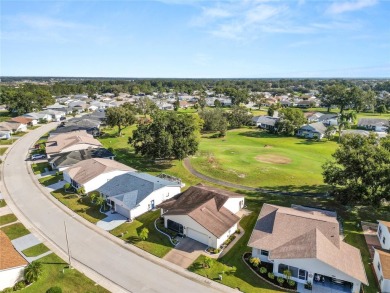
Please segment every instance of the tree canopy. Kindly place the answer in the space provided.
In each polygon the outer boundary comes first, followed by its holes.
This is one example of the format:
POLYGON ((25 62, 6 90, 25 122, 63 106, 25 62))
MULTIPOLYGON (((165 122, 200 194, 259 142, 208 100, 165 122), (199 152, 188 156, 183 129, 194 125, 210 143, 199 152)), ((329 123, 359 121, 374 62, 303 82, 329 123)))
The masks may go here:
POLYGON ((290 135, 294 135, 297 130, 303 125, 305 124, 307 120, 306 119, 302 111, 302 110, 294 108, 284 108, 279 111, 280 120, 276 123, 275 128, 277 133, 280 134, 290 135))
POLYGON ((206 131, 218 131, 220 135, 220 136, 224 136, 226 132, 228 123, 223 110, 219 108, 215 108, 213 109, 205 109, 199 112, 199 116, 203 121, 203 130, 206 131))
POLYGON ((124 106, 119 106, 121 107, 116 107, 108 108, 106 111, 106 124, 112 127, 117 126, 118 128, 118 135, 121 135, 123 129, 135 123, 136 119, 135 115, 128 107, 124 106))
POLYGON ((378 205, 383 198, 389 201, 390 197, 390 137, 380 139, 373 133, 367 137, 362 135, 354 135, 352 134, 343 136, 340 146, 333 155, 334 160, 326 162, 323 167, 324 182, 332 186, 332 193, 338 200, 344 204, 363 203, 378 205))
POLYGON ((248 109, 244 107, 237 106, 233 106, 231 111, 227 113, 226 114, 227 120, 229 124, 229 127, 233 129, 236 128, 241 128, 242 126, 246 126, 251 124, 253 115, 250 113, 248 113, 248 109))
POLYGON ((139 124, 137 129, 133 132, 133 136, 129 138, 129 143, 133 145, 136 153, 155 159, 177 159, 181 160, 190 155, 195 154, 198 149, 199 141, 199 131, 201 126, 201 122, 198 116, 186 115, 181 115, 174 112, 167 112, 159 111, 151 115, 152 122, 139 124))

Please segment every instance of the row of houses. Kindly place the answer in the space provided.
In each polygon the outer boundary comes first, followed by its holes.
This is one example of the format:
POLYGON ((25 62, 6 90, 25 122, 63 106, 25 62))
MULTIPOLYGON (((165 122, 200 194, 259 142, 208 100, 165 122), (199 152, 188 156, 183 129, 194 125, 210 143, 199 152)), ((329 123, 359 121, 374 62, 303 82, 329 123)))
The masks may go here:
MULTIPOLYGON (((308 123, 299 128, 297 132, 297 136, 312 139, 314 138, 321 139, 325 136, 328 127, 332 126, 337 127, 339 122, 339 115, 337 114, 310 113, 304 116, 308 119, 308 123)), ((389 120, 373 118, 362 118, 358 120, 357 127, 360 129, 352 130, 344 130, 342 134, 350 133, 364 135, 369 135, 370 131, 374 132, 380 137, 386 136, 386 133, 389 126, 389 120)), ((276 116, 261 115, 253 117, 252 121, 254 125, 262 129, 273 131, 277 122, 280 118, 276 116)), ((334 129, 332 133, 333 135, 336 131, 334 129)))

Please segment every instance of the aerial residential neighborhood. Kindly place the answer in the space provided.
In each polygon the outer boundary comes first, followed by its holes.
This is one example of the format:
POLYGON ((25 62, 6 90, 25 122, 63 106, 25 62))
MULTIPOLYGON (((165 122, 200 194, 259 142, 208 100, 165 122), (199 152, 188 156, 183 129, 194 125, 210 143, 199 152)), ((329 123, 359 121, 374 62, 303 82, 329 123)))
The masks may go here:
POLYGON ((390 2, 381 0, 279 1, 238 0, 192 1, 153 0, 145 1, 79 1, 5 0, 1 2, 0 123, 0 293, 145 293, 269 293, 286 292, 309 293, 390 293, 390 105, 389 20, 390 2))

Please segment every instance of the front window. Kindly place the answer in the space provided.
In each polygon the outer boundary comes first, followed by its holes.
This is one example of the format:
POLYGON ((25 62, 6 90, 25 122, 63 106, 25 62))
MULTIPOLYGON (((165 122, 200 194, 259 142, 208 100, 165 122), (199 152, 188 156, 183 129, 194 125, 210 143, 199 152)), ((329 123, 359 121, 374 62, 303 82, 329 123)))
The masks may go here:
POLYGON ((283 274, 284 274, 284 271, 287 270, 288 270, 288 266, 284 264, 279 264, 278 271, 278 273, 283 274))
POLYGON ((386 238, 384 236, 382 240, 383 244, 385 244, 386 238))
POLYGON ((381 270, 381 268, 379 260, 377 266, 377 267, 380 272, 381 270))
POLYGON ((269 252, 265 250, 261 250, 261 255, 266 256, 268 257, 269 253, 269 252))
POLYGON ((303 280, 307 280, 307 276, 308 274, 306 270, 300 269, 299 270, 299 274, 298 278, 303 280))
POLYGON ((381 237, 382 233, 381 225, 380 227, 379 225, 378 232, 379 237, 381 237))
POLYGON ((183 225, 180 224, 169 219, 167 221, 167 225, 168 229, 170 229, 179 233, 183 234, 183 225))

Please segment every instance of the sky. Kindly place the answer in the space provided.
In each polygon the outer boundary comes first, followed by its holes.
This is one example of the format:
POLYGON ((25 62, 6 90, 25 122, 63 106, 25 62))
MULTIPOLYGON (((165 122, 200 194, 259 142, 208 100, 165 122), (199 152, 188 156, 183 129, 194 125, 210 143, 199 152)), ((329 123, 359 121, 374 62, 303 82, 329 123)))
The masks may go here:
POLYGON ((16 0, 1 0, 1 30, 0 76, 61 76, 106 77, 169 78, 272 78, 329 77, 352 78, 356 77, 379 78, 390 78, 390 1, 386 0, 241 0, 207 1, 195 0, 123 1, 77 0, 54 1, 16 0))

